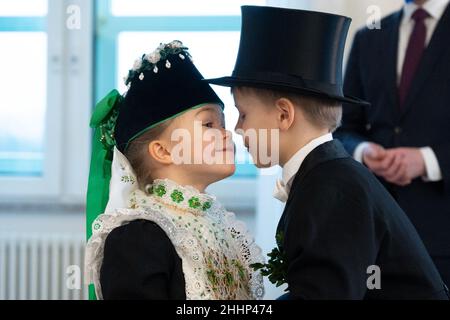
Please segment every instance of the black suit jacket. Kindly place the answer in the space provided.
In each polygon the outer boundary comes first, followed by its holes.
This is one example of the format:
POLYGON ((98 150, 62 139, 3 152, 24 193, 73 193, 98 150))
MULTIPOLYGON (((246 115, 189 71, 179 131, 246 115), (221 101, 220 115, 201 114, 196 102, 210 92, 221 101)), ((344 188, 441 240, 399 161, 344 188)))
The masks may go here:
POLYGON ((298 299, 447 299, 442 280, 415 229, 400 207, 382 185, 364 166, 352 159, 338 140, 333 140, 317 147, 306 157, 294 179, 286 206, 276 231, 284 233, 282 247, 286 256, 287 279, 291 298, 298 299), (368 290, 367 281, 372 272, 367 273, 368 266, 377 265, 381 271, 381 289, 368 290))
POLYGON ((357 96, 370 102, 373 106, 365 107, 344 105, 343 125, 337 132, 335 136, 341 140, 349 153, 353 154, 355 148, 360 142, 369 141, 377 143, 387 148, 400 147, 421 147, 430 146, 436 155, 444 179, 439 182, 424 182, 420 177, 404 188, 382 181, 412 221, 432 256, 450 258, 450 81, 450 5, 443 14, 423 55, 402 111, 398 104, 396 73, 399 26, 402 15, 402 10, 382 19, 380 30, 361 29, 355 36, 345 75, 344 90, 346 94, 357 96))

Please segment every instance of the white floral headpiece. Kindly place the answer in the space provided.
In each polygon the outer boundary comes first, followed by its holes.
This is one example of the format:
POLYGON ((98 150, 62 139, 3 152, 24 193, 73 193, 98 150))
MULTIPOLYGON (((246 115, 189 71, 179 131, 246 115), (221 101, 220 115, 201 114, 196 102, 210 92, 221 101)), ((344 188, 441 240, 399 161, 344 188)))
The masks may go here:
POLYGON ((165 65, 167 69, 171 69, 171 63, 168 58, 171 55, 178 55, 179 58, 183 60, 186 58, 193 59, 187 50, 189 49, 184 46, 182 42, 178 40, 175 40, 167 44, 161 43, 156 50, 149 54, 145 54, 134 62, 133 68, 129 70, 128 75, 124 77, 124 81, 127 86, 137 77, 142 81, 144 78, 144 71, 152 71, 157 74, 159 70, 157 64, 160 60, 166 60, 165 65))

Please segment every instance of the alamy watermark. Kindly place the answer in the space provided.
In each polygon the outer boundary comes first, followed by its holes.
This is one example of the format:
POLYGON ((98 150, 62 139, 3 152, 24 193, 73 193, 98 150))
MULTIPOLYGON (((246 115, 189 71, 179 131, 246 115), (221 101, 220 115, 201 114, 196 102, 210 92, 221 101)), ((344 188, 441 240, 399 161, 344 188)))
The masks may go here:
POLYGON ((379 266, 375 265, 369 265, 367 269, 367 274, 369 274, 369 276, 367 279, 366 284, 368 289, 371 290, 377 289, 377 290, 381 289, 381 270, 379 266))

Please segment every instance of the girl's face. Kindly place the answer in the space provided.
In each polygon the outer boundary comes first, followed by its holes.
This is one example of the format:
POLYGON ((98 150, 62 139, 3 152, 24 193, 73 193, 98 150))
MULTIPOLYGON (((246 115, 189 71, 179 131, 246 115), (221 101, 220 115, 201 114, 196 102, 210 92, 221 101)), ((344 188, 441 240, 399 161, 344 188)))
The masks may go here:
POLYGON ((202 180, 208 184, 218 181, 233 174, 235 170, 235 148, 232 138, 231 132, 225 129, 224 115, 219 105, 215 104, 206 104, 201 107, 190 110, 184 113, 175 119, 169 131, 171 144, 171 154, 172 160, 184 174, 193 178, 202 180))

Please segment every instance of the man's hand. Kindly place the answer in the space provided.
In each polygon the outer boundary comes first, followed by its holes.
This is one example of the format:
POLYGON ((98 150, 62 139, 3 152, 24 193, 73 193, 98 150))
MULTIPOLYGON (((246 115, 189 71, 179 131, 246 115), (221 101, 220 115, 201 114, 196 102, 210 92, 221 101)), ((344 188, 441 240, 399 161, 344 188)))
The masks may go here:
POLYGON ((420 176, 424 176, 426 172, 425 163, 419 148, 402 148, 384 149, 381 145, 371 143, 364 149, 363 156, 363 161, 371 171, 372 171, 377 175, 382 177, 387 181, 400 186, 404 186, 410 184, 412 180, 420 176))
POLYGON ((403 162, 406 168, 405 177, 411 181, 416 178, 426 176, 426 170, 425 161, 421 152, 419 148, 400 147, 402 148, 396 148, 390 149, 386 152, 390 152, 398 154, 402 156, 403 162))
POLYGON ((412 181, 406 178, 406 166, 403 161, 403 155, 395 152, 391 152, 391 150, 387 150, 377 144, 371 143, 363 150, 363 161, 372 172, 390 182, 399 185, 403 186, 408 184, 412 181))

